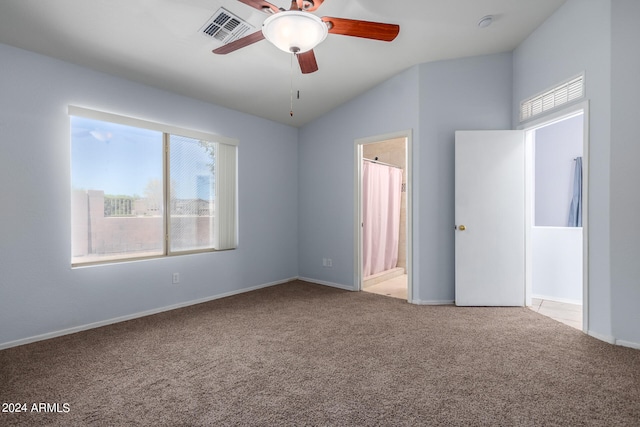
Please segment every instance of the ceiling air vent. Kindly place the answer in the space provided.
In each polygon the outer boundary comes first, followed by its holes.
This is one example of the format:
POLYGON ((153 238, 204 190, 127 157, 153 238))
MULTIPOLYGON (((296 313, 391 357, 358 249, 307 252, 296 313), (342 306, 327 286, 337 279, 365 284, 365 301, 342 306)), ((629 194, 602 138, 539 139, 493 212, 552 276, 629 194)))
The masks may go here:
POLYGON ((202 34, 220 41, 224 44, 227 44, 240 38, 248 31, 254 28, 253 26, 221 7, 204 25, 200 30, 202 34))

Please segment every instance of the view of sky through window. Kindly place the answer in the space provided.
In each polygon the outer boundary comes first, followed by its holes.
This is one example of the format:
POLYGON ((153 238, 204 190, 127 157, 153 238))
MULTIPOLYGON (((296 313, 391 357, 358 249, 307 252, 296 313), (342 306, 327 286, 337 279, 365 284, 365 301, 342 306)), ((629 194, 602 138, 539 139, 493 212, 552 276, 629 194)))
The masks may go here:
MULTIPOLYGON (((101 190, 110 195, 144 196, 149 187, 162 182, 163 170, 163 136, 162 132, 80 117, 71 116, 72 189, 101 190)), ((171 136, 181 143, 171 143, 171 163, 183 177, 195 177, 196 182, 176 176, 172 177, 172 193, 175 197, 183 199, 193 199, 197 198, 207 200, 212 197, 209 174, 212 170, 213 156, 202 146, 209 143, 190 138, 171 136)))
POLYGON ((72 159, 71 168, 72 185, 73 189, 102 190, 105 194, 133 196, 142 196, 151 181, 162 181, 163 169, 162 165, 163 151, 162 132, 149 130, 79 117, 71 116, 71 133, 72 137, 71 152, 72 159))

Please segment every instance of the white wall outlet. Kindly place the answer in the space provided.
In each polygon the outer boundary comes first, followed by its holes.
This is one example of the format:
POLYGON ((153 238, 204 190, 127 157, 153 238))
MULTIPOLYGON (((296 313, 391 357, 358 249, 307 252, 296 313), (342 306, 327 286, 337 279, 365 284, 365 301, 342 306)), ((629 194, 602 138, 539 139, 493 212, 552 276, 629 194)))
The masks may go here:
POLYGON ((323 267, 332 267, 332 259, 328 258, 323 258, 323 267))
POLYGON ((180 282, 180 280, 179 273, 173 273, 172 278, 172 283, 175 284, 179 284, 180 282))

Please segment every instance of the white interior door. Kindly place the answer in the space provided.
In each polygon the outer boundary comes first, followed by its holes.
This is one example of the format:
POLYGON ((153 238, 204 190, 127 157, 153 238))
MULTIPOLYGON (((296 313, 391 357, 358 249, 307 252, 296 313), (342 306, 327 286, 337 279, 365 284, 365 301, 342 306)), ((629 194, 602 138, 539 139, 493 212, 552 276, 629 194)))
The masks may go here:
POLYGON ((455 146, 455 304, 465 306, 525 306, 525 148, 523 131, 457 131, 455 146))

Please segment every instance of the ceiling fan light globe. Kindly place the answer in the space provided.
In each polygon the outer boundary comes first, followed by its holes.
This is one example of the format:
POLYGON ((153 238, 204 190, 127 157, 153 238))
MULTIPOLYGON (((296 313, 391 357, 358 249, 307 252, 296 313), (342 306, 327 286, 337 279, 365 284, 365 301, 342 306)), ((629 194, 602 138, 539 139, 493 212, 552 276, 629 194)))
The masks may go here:
POLYGON ((265 20, 262 27, 262 31, 265 38, 277 47, 285 52, 304 53, 314 48, 325 39, 328 33, 327 25, 318 17, 307 12, 295 11, 285 11, 271 16, 265 20))

